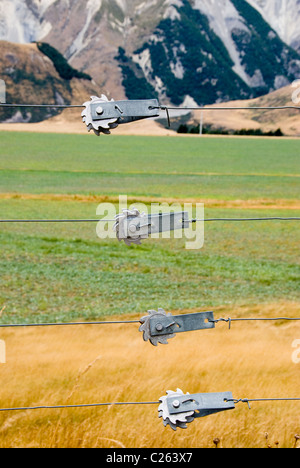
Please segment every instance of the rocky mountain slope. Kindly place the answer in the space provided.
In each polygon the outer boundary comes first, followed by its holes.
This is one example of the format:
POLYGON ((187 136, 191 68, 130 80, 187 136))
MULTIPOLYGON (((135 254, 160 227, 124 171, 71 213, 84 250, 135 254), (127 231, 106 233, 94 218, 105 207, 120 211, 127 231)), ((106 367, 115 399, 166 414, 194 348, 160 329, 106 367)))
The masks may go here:
POLYGON ((300 0, 246 0, 255 8, 256 8, 263 17, 277 33, 282 40, 293 48, 299 52, 300 50, 300 30, 299 26, 300 16, 300 0))
POLYGON ((189 95, 198 104, 205 104, 241 98, 251 98, 279 88, 290 83, 300 72, 300 56, 293 50, 284 44, 256 10, 243 0, 218 0, 218 7, 223 3, 224 9, 216 11, 215 4, 210 1, 195 0, 192 6, 188 0, 179 0, 173 8, 174 13, 161 20, 150 38, 130 56, 122 51, 117 58, 124 63, 122 67, 126 90, 132 88, 132 71, 138 78, 138 71, 142 70, 144 75, 162 100, 167 100, 180 105, 189 95), (137 64, 138 70, 134 68, 133 63, 137 64), (130 86, 127 81, 129 74, 130 86))
POLYGON ((161 102, 179 105, 188 103, 207 104, 235 99, 253 98, 281 88, 300 76, 299 31, 299 0, 90 0, 4 0, 0 0, 0 39, 18 43, 25 43, 42 40, 57 48, 75 68, 90 74, 103 92, 119 99, 157 96, 161 102))

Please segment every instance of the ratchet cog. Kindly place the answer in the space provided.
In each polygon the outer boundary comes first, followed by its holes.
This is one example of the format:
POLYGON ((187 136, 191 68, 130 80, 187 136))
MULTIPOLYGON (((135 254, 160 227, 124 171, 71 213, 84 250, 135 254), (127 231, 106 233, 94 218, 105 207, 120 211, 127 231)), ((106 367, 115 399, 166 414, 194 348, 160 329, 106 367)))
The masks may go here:
POLYGON ((158 311, 152 310, 148 310, 148 315, 141 318, 140 321, 142 324, 139 329, 139 331, 143 332, 143 337, 144 341, 148 341, 149 340, 152 345, 157 346, 158 344, 159 343, 164 344, 168 344, 168 339, 170 339, 176 336, 176 335, 172 333, 160 336, 151 336, 150 323, 150 319, 154 316, 161 316, 165 317, 172 316, 171 312, 167 314, 162 308, 158 308, 158 311))
MULTIPOLYGON (((191 423, 194 419, 194 411, 185 412, 178 414, 170 414, 168 407, 167 401, 169 397, 175 397, 185 395, 179 388, 176 392, 172 391, 166 391, 167 395, 160 398, 159 400, 161 403, 158 409, 159 413, 159 417, 163 418, 163 423, 165 427, 168 425, 175 431, 176 431, 178 427, 182 429, 187 429, 187 423, 191 423)), ((186 394, 189 395, 189 393, 186 394)))
POLYGON ((110 130, 118 127, 118 119, 116 118, 99 120, 95 121, 92 116, 91 109, 91 104, 99 104, 99 107, 101 107, 101 104, 105 102, 114 102, 114 100, 109 101, 107 97, 102 94, 100 98, 96 96, 91 96, 91 100, 84 103, 85 108, 82 113, 83 121, 87 126, 89 133, 92 129, 98 137, 102 133, 107 134, 111 134, 110 130))
POLYGON ((145 219, 145 213, 141 213, 138 209, 135 208, 131 210, 123 209, 123 212, 115 217, 116 221, 113 228, 119 241, 124 241, 126 245, 131 246, 129 245, 134 244, 141 245, 141 239, 147 238, 149 234, 145 235, 140 235, 133 223, 131 227, 135 230, 128 235, 128 229, 129 221, 137 220, 138 221, 142 221, 142 219, 145 219))

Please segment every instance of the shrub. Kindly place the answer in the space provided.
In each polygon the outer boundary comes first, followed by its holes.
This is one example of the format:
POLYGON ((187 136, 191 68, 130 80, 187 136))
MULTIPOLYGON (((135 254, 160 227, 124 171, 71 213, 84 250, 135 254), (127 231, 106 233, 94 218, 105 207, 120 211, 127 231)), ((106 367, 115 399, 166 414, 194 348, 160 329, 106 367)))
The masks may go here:
POLYGON ((90 81, 92 80, 91 76, 85 73, 79 71, 71 67, 63 55, 57 50, 53 47, 46 43, 40 42, 36 42, 37 46, 39 50, 51 60, 56 70, 61 78, 67 80, 71 80, 72 78, 85 79, 90 81))

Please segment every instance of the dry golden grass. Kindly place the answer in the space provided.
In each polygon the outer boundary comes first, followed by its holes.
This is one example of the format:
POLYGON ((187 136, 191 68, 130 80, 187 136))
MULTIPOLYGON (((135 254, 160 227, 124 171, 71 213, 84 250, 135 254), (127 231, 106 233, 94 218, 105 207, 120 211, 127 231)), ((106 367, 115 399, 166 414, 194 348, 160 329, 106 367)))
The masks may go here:
MULTIPOLYGON (((88 133, 86 125, 82 123, 81 111, 77 109, 76 111, 68 110, 63 111, 62 114, 44 121, 36 123, 0 123, 0 130, 5 131, 19 131, 24 132, 47 133, 81 134, 87 135, 88 133)), ((177 136, 176 132, 170 129, 166 129, 154 120, 150 119, 131 123, 130 125, 123 125, 114 130, 114 134, 119 135, 168 136, 177 136)), ((83 102, 82 93, 75 102, 77 104, 83 102)), ((94 135, 92 131, 90 135, 94 135)))
MULTIPOLYGON (((203 198, 190 198, 160 197, 160 203, 182 203, 204 203, 207 208, 256 209, 273 209, 296 210, 300 210, 300 201, 297 199, 258 199, 236 200, 223 200, 203 198)), ((55 201, 74 201, 82 203, 119 203, 119 197, 114 196, 100 195, 60 194, 39 194, 17 193, 0 193, 0 200, 32 200, 55 201)), ((157 198, 153 197, 137 196, 129 196, 127 199, 128 203, 142 203, 149 204, 157 202, 157 198)), ((297 175, 293 176, 290 177, 298 177, 297 175)), ((288 175, 284 177, 289 177, 288 175)))
MULTIPOLYGON (((218 324, 215 330, 200 331, 178 335, 165 346, 154 347, 144 342, 136 324, 27 329, 6 329, 1 331, 1 338, 6 341, 7 363, 0 366, 1 380, 0 407, 138 401, 157 401, 167 390, 179 388, 189 393, 232 391, 235 398, 299 397, 299 364, 292 363, 293 341, 300 338, 300 327, 297 322, 236 322, 230 331, 225 323, 218 324)), ((293 447, 297 442, 295 435, 300 433, 299 402, 253 403, 250 412, 245 404, 239 403, 235 410, 196 420, 185 430, 172 431, 169 427, 165 428, 158 416, 158 405, 132 406, 112 406, 84 409, 42 410, 0 413, 0 447, 77 447, 176 448, 215 447, 214 439, 219 439, 218 447, 293 447)), ((251 317, 299 316, 299 304, 288 303, 258 306, 250 308, 218 309, 215 317, 251 317)))

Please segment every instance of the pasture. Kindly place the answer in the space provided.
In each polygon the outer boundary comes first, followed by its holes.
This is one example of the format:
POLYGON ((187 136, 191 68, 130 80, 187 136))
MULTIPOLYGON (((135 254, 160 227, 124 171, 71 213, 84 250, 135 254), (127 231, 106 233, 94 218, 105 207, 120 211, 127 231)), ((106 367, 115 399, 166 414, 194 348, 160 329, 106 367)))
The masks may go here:
MULTIPOLYGON (((148 239, 140 246, 128 247, 114 239, 97 239, 94 224, 0 224, 0 307, 2 323, 18 323, 118 319, 139 319, 150 309, 164 308, 167 312, 180 313, 213 310, 216 317, 300 317, 299 223, 295 222, 267 222, 245 223, 215 222, 205 223, 205 243, 201 250, 185 250, 185 239, 148 239)), ((175 202, 204 202, 206 218, 255 217, 299 217, 299 165, 300 143, 298 139, 101 136, 37 134, 0 132, 0 219, 65 218, 96 218, 97 205, 103 201, 117 203, 118 195, 127 195, 130 203, 175 202)), ((231 391, 236 398, 299 397, 299 364, 292 362, 293 342, 300 338, 300 322, 254 323, 235 323, 229 332, 227 324, 218 324, 215 330, 178 335, 166 346, 153 347, 143 341, 137 325, 113 325, 50 329, 2 329, 0 338, 6 342, 7 362, 0 365, 1 380, 0 407, 33 405, 137 401, 157 401, 167 390, 179 388, 189 393, 231 391)), ((300 430, 298 402, 253 403, 251 411, 241 403, 233 411, 196 420, 183 431, 164 428, 155 406, 119 407, 8 413, 0 413, 0 447, 182 447, 214 447, 213 438, 219 438, 223 447, 263 447, 278 441, 280 447, 292 447, 300 430)))

